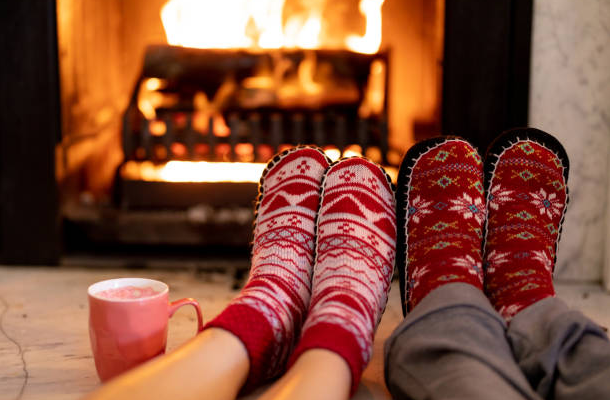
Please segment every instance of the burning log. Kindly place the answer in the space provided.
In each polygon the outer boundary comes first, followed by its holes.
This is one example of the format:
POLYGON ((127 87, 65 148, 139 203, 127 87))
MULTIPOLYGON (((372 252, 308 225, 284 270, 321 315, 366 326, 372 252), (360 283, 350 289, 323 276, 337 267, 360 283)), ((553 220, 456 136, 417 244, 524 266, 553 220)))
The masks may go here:
POLYGON ((179 93, 184 99, 201 90, 210 101, 220 96, 231 98, 228 109, 249 109, 262 106, 284 109, 318 109, 325 106, 356 107, 362 103, 373 61, 380 60, 387 64, 388 53, 381 53, 372 55, 356 53, 346 50, 273 50, 264 52, 218 49, 199 49, 162 45, 156 45, 147 47, 141 81, 150 78, 163 80, 165 85, 161 93, 179 93), (221 88, 233 85, 228 93, 222 93, 221 88), (251 100, 257 96, 266 98, 267 102, 251 100))
POLYGON ((387 165, 387 124, 386 89, 388 53, 369 55, 343 50, 277 50, 258 51, 186 48, 164 45, 148 46, 145 56, 143 69, 124 117, 123 142, 125 161, 119 169, 120 182, 117 188, 122 206, 138 208, 147 202, 159 206, 179 205, 186 206, 211 201, 216 189, 221 198, 239 187, 236 197, 254 189, 263 166, 276 151, 298 144, 314 144, 324 147, 330 156, 362 154, 387 165), (171 193, 188 193, 182 198, 171 193), (236 173, 233 167, 244 168, 236 173))
POLYGON ((246 161, 266 162, 269 156, 284 146, 308 143, 338 148, 340 154, 347 146, 356 145, 364 152, 374 146, 383 157, 377 161, 383 162, 387 146, 387 114, 385 93, 387 74, 388 53, 371 55, 342 50, 287 50, 257 51, 214 49, 197 49, 163 45, 148 46, 141 76, 136 85, 129 108, 125 113, 123 141, 126 159, 162 163, 172 160, 197 161, 246 161))

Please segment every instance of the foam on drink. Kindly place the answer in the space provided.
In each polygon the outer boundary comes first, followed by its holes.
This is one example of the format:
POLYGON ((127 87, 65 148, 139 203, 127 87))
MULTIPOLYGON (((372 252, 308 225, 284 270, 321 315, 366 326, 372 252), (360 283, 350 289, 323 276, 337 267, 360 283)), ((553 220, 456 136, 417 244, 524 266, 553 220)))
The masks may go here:
POLYGON ((96 296, 109 299, 138 299, 153 296, 161 292, 149 286, 140 287, 134 286, 123 286, 125 287, 114 288, 101 291, 96 293, 96 296))

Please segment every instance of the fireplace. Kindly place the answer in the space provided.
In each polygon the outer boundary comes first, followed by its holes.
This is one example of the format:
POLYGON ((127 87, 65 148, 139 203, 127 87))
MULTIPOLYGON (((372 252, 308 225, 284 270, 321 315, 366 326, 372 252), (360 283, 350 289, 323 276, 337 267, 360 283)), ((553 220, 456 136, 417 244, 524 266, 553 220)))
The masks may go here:
POLYGON ((253 201, 257 194, 257 184, 266 162, 276 153, 296 144, 320 145, 332 159, 352 155, 364 155, 384 165, 394 176, 402 153, 413 140, 413 121, 403 124, 391 120, 390 108, 421 97, 418 119, 418 135, 439 127, 441 74, 438 65, 442 55, 443 2, 414 3, 405 5, 388 3, 400 16, 386 26, 394 30, 400 23, 422 27, 422 34, 412 34, 411 40, 430 49, 404 58, 405 49, 414 45, 382 41, 382 21, 393 9, 382 12, 383 1, 345 1, 341 8, 331 2, 305 3, 293 0, 223 3, 182 0, 130 3, 128 10, 120 0, 103 6, 58 0, 58 24, 62 88, 64 129, 67 137, 77 137, 88 120, 104 119, 99 110, 89 110, 84 98, 107 95, 98 101, 115 117, 106 117, 113 127, 77 144, 62 140, 59 176, 64 235, 68 253, 79 251, 86 245, 218 248, 224 246, 247 248, 251 233, 253 201), (426 96, 388 90, 394 70, 417 70, 426 96), (78 47, 92 25, 99 30, 123 32, 115 37, 99 36, 95 47, 78 47), (100 82, 90 89, 77 87, 79 73, 96 79, 96 69, 102 62, 108 73, 99 75, 100 82), (118 69, 125 60, 131 65, 130 80, 118 69), (95 48, 107 46, 108 54, 100 54, 95 48), (157 11, 148 15, 139 15, 144 8, 157 11), (129 54, 120 52, 126 46, 129 54))
POLYGON ((207 3, 175 0, 90 2, 58 1, 11 3, 3 16, 27 21, 23 25, 3 24, 3 36, 18 38, 4 49, 14 62, 3 66, 16 79, 7 82, 3 103, 2 164, 0 171, 4 208, 0 214, 0 254, 4 263, 56 263, 64 254, 97 253, 119 249, 124 253, 166 251, 247 251, 257 179, 266 161, 277 151, 298 144, 320 144, 331 157, 362 154, 394 171, 403 153, 415 140, 441 133, 464 135, 483 148, 504 127, 527 124, 531 1, 475 1, 453 2, 417 0, 353 1, 333 2, 267 1, 265 11, 249 10, 245 18, 229 8, 212 17, 208 9, 192 28, 187 27, 191 11, 176 11, 176 4, 207 3), (160 11, 181 22, 173 30, 184 31, 214 24, 217 34, 199 31, 183 39, 162 30, 160 11), (241 19, 245 34, 235 37, 233 23, 241 19), (193 38, 207 38, 208 43, 192 43, 193 38), (278 31, 285 35, 278 43, 278 31))

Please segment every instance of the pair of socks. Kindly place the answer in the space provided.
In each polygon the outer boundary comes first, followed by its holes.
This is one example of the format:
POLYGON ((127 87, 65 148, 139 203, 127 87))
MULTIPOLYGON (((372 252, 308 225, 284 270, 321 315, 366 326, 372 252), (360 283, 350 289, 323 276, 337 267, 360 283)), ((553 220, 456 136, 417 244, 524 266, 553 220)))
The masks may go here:
POLYGON ((280 154, 269 163, 261 179, 256 210, 251 272, 245 287, 226 309, 205 326, 225 329, 239 338, 248 352, 250 367, 244 390, 248 390, 280 374, 308 349, 322 348, 335 352, 348 363, 352 376, 352 393, 357 387, 362 371, 370 359, 374 333, 386 304, 394 265, 396 228, 394 195, 392 185, 382 168, 362 158, 347 158, 332 164, 320 149, 309 147, 299 147, 280 154))
POLYGON ((442 285, 452 282, 464 282, 484 290, 496 310, 508 321, 518 312, 541 299, 554 295, 552 279, 559 237, 568 199, 567 182, 569 165, 567 154, 559 142, 550 135, 535 129, 516 129, 505 133, 491 145, 483 162, 475 149, 465 140, 451 137, 437 138, 422 142, 410 149, 401 165, 397 193, 398 249, 397 264, 400 276, 404 313, 416 306, 429 292, 442 285))

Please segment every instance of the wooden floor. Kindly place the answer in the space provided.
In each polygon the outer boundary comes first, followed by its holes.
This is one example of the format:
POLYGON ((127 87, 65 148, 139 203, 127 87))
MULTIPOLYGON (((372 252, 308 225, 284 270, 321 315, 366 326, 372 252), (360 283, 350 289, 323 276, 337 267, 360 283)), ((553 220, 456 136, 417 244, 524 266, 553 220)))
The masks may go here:
MULTIPOLYGON (((116 277, 139 276, 166 281, 170 287, 170 301, 185 297, 193 297, 201 303, 206 320, 218 314, 235 294, 233 278, 226 273, 156 270, 134 270, 67 268, 31 268, 0 267, 0 400, 22 399, 69 400, 77 398, 99 386, 89 345, 87 321, 88 316, 86 291, 88 286, 97 281, 116 277)), ((383 383, 383 343, 403 317, 400 308, 398 285, 394 281, 388 305, 375 339, 373 359, 366 370, 356 399, 390 399, 383 383)), ((603 326, 610 326, 610 296, 597 285, 557 284, 558 295, 603 326)), ((189 307, 178 311, 169 323, 168 351, 174 349, 196 333, 195 315, 189 307)), ((257 398, 255 393, 248 398, 257 398)))

